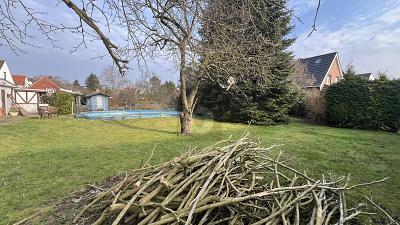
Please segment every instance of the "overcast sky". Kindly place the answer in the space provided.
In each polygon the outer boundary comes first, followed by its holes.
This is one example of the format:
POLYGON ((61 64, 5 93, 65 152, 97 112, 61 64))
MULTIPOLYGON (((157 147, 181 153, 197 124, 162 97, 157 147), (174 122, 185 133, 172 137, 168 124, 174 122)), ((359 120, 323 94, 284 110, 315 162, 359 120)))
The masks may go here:
MULTIPOLYGON (((291 35, 298 38, 292 49, 297 57, 305 57, 337 51, 341 59, 342 67, 346 67, 349 63, 353 64, 359 73, 385 71, 392 77, 400 78, 400 0, 323 0, 319 14, 317 25, 318 31, 313 33, 311 37, 307 37, 310 31, 318 0, 289 0, 289 7, 294 9, 296 15, 301 18, 303 24, 294 18, 293 23, 295 29, 291 35)), ((84 79, 91 73, 101 74, 104 69, 111 64, 111 59, 106 56, 102 60, 95 57, 107 54, 100 42, 89 43, 88 47, 71 54, 70 50, 79 42, 79 35, 64 32, 57 35, 58 44, 62 43, 63 49, 50 48, 44 37, 39 36, 34 42, 39 48, 25 46, 21 47, 28 53, 15 54, 4 46, 0 46, 0 59, 6 59, 12 74, 24 74, 29 76, 42 75, 52 75, 59 76, 72 81, 76 79, 83 83, 84 79)), ((26 0, 29 5, 52 13, 46 14, 46 19, 65 24, 76 24, 76 17, 63 5, 53 5, 45 4, 48 0, 26 0)), ((149 71, 155 73, 163 80, 179 81, 174 63, 164 59, 157 59, 158 63, 150 63, 149 71)), ((141 72, 136 70, 137 66, 133 61, 130 65, 131 69, 127 74, 128 78, 134 80, 141 78, 141 72)), ((115 29, 110 32, 120 32, 115 29)))

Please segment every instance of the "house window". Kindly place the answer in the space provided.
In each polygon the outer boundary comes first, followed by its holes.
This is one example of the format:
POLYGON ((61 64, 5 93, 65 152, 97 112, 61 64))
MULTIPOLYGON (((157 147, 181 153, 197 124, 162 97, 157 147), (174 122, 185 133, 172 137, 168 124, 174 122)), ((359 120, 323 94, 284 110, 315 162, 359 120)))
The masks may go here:
POLYGON ((3 79, 6 79, 6 72, 4 72, 3 79))
POLYGON ((332 83, 332 79, 331 75, 328 75, 327 78, 327 85, 331 85, 332 83))
POLYGON ((46 88, 46 92, 50 94, 53 94, 57 91, 53 88, 46 88))

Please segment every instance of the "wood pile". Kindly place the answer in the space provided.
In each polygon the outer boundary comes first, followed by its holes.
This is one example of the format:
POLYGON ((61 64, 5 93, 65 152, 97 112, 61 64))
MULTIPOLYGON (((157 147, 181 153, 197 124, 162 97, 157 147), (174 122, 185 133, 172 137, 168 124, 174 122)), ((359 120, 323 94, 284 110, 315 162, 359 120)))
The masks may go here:
POLYGON ((78 224, 131 224, 146 225, 181 224, 194 224, 203 225, 226 224, 235 225, 244 224, 261 225, 270 224, 297 225, 301 224, 322 225, 335 224, 342 225, 365 213, 361 204, 350 208, 346 196, 346 192, 351 189, 384 181, 385 179, 368 183, 349 186, 348 177, 328 178, 314 179, 290 166, 286 161, 282 160, 281 154, 273 158, 270 150, 275 147, 263 148, 256 139, 252 139, 245 136, 235 141, 228 140, 219 142, 198 152, 190 151, 184 155, 169 162, 155 166, 148 165, 149 160, 139 169, 134 171, 113 187, 100 193, 80 210, 74 218, 73 223, 78 224))

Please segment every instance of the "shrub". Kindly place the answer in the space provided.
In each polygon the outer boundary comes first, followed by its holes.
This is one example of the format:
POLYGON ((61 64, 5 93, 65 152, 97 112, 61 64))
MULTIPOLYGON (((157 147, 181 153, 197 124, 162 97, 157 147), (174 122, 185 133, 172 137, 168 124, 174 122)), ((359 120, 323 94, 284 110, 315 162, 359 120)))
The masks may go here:
POLYGON ((321 92, 310 92, 306 94, 304 98, 304 107, 308 117, 315 122, 324 122, 325 120, 325 103, 324 94, 321 92))
POLYGON ((327 90, 325 98, 326 102, 327 122, 331 125, 339 127, 343 127, 369 129, 398 130, 400 127, 400 80, 394 80, 393 81, 387 80, 370 81, 362 80, 348 80, 332 86, 327 90))
POLYGON ((59 114, 71 114, 72 112, 72 105, 74 100, 74 96, 71 94, 63 92, 59 92, 54 95, 48 96, 43 96, 42 99, 43 102, 50 105, 51 106, 57 107, 59 110, 59 114))
POLYGON ((54 96, 56 95, 45 95, 41 97, 41 99, 44 104, 49 104, 47 105, 54 106, 55 104, 54 102, 55 98, 54 96))

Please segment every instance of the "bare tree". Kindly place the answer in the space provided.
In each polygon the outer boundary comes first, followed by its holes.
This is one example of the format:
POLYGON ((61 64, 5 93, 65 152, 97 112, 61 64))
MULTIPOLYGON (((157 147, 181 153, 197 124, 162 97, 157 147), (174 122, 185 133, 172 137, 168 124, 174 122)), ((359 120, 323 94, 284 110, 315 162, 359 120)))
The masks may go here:
POLYGON ((118 106, 119 104, 119 94, 122 89, 129 83, 127 78, 125 77, 127 76, 121 76, 118 71, 118 69, 113 65, 111 65, 104 69, 104 70, 100 76, 100 81, 103 87, 107 89, 112 97, 112 102, 114 106, 118 106))
POLYGON ((180 93, 182 101, 182 111, 180 115, 181 129, 181 134, 191 134, 191 124, 195 102, 195 97, 198 90, 199 80, 189 91, 187 82, 188 78, 187 71, 187 66, 192 62, 196 60, 196 49, 198 42, 197 32, 200 25, 203 1, 199 0, 181 0, 177 1, 165 0, 144 0, 140 1, 130 1, 124 9, 127 13, 125 14, 125 20, 131 29, 130 33, 135 46, 142 51, 139 52, 152 56, 157 52, 161 52, 168 56, 173 57, 178 60, 178 64, 180 79, 180 93), (135 15, 132 19, 130 15, 135 15))

